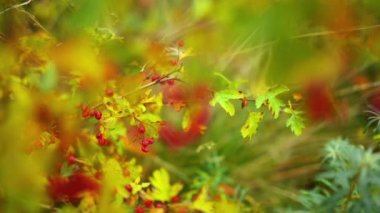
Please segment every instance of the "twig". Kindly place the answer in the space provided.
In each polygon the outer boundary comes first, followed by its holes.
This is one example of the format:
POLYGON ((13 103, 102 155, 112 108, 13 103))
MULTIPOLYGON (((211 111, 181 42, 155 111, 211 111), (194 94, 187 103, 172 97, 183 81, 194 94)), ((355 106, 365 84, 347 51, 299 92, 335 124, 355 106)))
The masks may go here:
MULTIPOLYGON (((355 32, 373 29, 380 28, 380 24, 376 24, 376 25, 365 26, 347 29, 345 29, 334 31, 324 31, 307 33, 298 35, 292 36, 286 40, 300 39, 305 38, 306 38, 322 36, 326 36, 330 35, 346 33, 355 32)), ((234 54, 241 54, 245 53, 250 52, 257 49, 272 45, 278 42, 280 40, 274 40, 272 41, 264 42, 264 43, 251 47, 236 53, 234 54)))
POLYGON ((348 212, 347 211, 347 210, 349 203, 353 200, 354 196, 355 189, 360 176, 361 171, 359 170, 352 179, 352 180, 349 191, 347 195, 346 199, 342 205, 340 211, 342 213, 348 212))
POLYGON ((34 21, 34 23, 49 35, 50 35, 49 31, 36 19, 34 15, 27 11, 23 9, 15 8, 19 11, 25 14, 33 21, 34 21))
POLYGON ((22 3, 18 4, 17 4, 7 8, 4 10, 0 12, 0 16, 1 15, 10 10, 19 8, 26 5, 30 4, 32 1, 33 0, 28 0, 22 3))
MULTIPOLYGON (((168 80, 169 80, 169 76, 177 72, 179 72, 182 66, 180 66, 180 67, 171 72, 168 73, 161 77, 157 80, 141 86, 121 96, 121 97, 125 97, 130 95, 139 91, 147 88, 162 82, 168 80)), ((97 108, 103 105, 103 103, 100 103, 96 105, 92 108, 97 108)))
POLYGON ((356 86, 351 87, 343 89, 337 92, 337 96, 339 97, 348 95, 353 93, 370 89, 378 87, 380 87, 380 81, 376 81, 378 82, 372 82, 367 84, 356 86))

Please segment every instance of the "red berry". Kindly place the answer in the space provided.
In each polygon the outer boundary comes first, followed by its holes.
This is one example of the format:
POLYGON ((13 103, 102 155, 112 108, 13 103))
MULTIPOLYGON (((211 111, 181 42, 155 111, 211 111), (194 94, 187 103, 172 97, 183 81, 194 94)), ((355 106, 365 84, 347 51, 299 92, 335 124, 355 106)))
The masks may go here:
POLYGON ((88 105, 84 104, 81 106, 82 111, 88 111, 89 108, 88 105))
POLYGON ((94 117, 98 120, 100 120, 102 117, 102 113, 99 111, 95 111, 94 113, 94 117))
POLYGON ((151 77, 151 81, 154 82, 159 81, 161 78, 161 76, 157 74, 155 74, 151 77))
POLYGON ((149 139, 143 139, 141 144, 142 144, 143 147, 146 147, 150 145, 149 141, 147 140, 149 139))
POLYGON ((87 109, 86 111, 82 111, 82 116, 83 118, 87 118, 91 117, 91 115, 89 111, 87 109))
POLYGON ((171 79, 167 80, 168 85, 172 86, 173 84, 174 86, 175 80, 176 79, 171 79))
POLYGON ((139 206, 139 208, 138 206, 135 210, 135 213, 144 213, 145 212, 144 208, 139 206))
POLYGON ((103 134, 99 132, 97 134, 96 132, 96 137, 98 140, 102 138, 103 138, 103 134))
POLYGON ((171 200, 173 203, 177 203, 181 201, 181 198, 179 196, 175 196, 171 198, 171 200))
POLYGON ((161 203, 157 203, 153 206, 156 208, 164 208, 164 205, 161 203))
POLYGON ((131 185, 129 184, 125 186, 125 188, 128 192, 132 192, 133 189, 131 185))
POLYGON ((184 46, 184 41, 182 39, 177 42, 178 47, 183 48, 184 46))
POLYGON ((114 94, 112 89, 111 88, 107 88, 105 92, 106 96, 110 96, 109 97, 113 96, 113 94, 114 94))
POLYGON ((103 145, 101 146, 106 145, 107 145, 107 140, 103 138, 100 138, 98 141, 99 145, 103 145))
POLYGON ((170 60, 170 64, 174 66, 178 65, 179 61, 177 60, 170 60))
POLYGON ((141 151, 145 153, 149 152, 149 148, 146 146, 141 146, 141 151))
POLYGON ((144 134, 145 132, 145 127, 142 125, 141 125, 137 128, 139 129, 137 129, 140 134, 144 134))
POLYGON ((145 202, 145 207, 150 208, 151 208, 153 203, 152 200, 145 200, 144 204, 145 202))
POLYGON ((149 145, 153 144, 154 143, 154 139, 153 138, 149 138, 147 139, 146 139, 149 145))
POLYGON ((70 154, 67 158, 68 164, 72 164, 75 163, 76 159, 76 157, 72 154, 70 154))

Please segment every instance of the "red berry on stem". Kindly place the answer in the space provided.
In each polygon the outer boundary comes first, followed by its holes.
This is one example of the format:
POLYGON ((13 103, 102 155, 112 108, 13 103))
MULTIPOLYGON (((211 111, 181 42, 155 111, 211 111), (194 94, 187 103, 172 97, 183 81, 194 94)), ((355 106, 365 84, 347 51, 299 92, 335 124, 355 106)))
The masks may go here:
POLYGON ((94 113, 94 117, 98 120, 100 120, 102 117, 102 113, 99 111, 95 111, 94 113))
POLYGON ((178 47, 182 48, 183 46, 184 48, 184 41, 182 39, 177 42, 178 47))
POLYGON ((175 80, 176 79, 171 79, 167 80, 168 85, 172 86, 173 84, 174 86, 175 80))
POLYGON ((152 200, 145 200, 144 205, 145 203, 145 207, 150 208, 151 208, 153 203, 152 200))
POLYGON ((133 189, 131 185, 129 184, 128 183, 125 187, 125 188, 128 192, 132 192, 133 189))
POLYGON ((103 138, 100 138, 98 141, 99 145, 103 145, 101 146, 106 145, 107 145, 107 140, 103 138))
POLYGON ((154 82, 159 81, 161 78, 161 76, 157 74, 155 74, 151 77, 151 81, 154 82))
POLYGON ((111 88, 107 88, 105 92, 106 96, 110 96, 109 97, 113 96, 113 94, 114 94, 112 89, 111 88))
POLYGON ((148 140, 147 139, 143 139, 141 144, 142 144, 143 147, 148 147, 146 146, 150 145, 148 140))
POLYGON ((72 164, 75 163, 76 159, 76 157, 72 154, 70 154, 67 158, 68 164, 72 164))
POLYGON ((89 105, 83 104, 81 108, 83 112, 84 111, 88 111, 89 107, 87 106, 89 105))
POLYGON ((170 60, 170 64, 174 66, 178 65, 179 61, 174 59, 175 60, 170 60))
POLYGON ((103 138, 103 134, 99 132, 97 134, 96 132, 96 137, 98 140, 102 138, 103 138))
POLYGON ((171 198, 171 200, 173 203, 177 203, 181 201, 181 198, 179 196, 175 196, 171 198))
POLYGON ((154 143, 154 139, 153 138, 149 138, 147 139, 146 139, 149 145, 153 144, 154 143))
POLYGON ((164 205, 161 203, 157 203, 153 206, 155 206, 155 208, 164 208, 164 205))
POLYGON ((149 152, 149 148, 146 146, 142 146, 141 149, 141 151, 145 153, 149 152))
POLYGON ((144 213, 145 212, 144 208, 139 206, 139 208, 138 206, 135 210, 135 213, 144 213))
POLYGON ((144 134, 145 132, 145 127, 142 125, 141 124, 138 128, 138 132, 141 134, 144 134))

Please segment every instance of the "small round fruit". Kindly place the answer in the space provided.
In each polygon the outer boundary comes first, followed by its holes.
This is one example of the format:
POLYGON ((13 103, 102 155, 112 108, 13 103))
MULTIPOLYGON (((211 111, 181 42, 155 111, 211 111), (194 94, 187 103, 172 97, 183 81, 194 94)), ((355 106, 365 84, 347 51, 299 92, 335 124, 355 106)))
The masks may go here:
POLYGON ((99 132, 97 134, 96 132, 96 137, 98 140, 102 138, 103 138, 103 134, 99 132))
POLYGON ((152 200, 145 200, 145 202, 144 203, 146 208, 151 208, 153 203, 152 200))
POLYGON ((112 97, 114 93, 112 89, 111 88, 107 88, 105 92, 106 96, 112 97))
POLYGON ((154 139, 152 138, 148 138, 146 139, 149 145, 154 144, 154 139))
POLYGON ((151 77, 151 81, 154 82, 159 81, 161 78, 161 76, 157 74, 155 74, 151 77))
POLYGON ((177 203, 181 201, 181 198, 179 196, 175 196, 171 198, 171 200, 173 203, 177 203))
POLYGON ((102 113, 99 111, 95 111, 94 113, 94 117, 98 120, 100 120, 102 117, 102 113))
POLYGON ((176 79, 171 79, 167 80, 168 85, 172 86, 173 84, 174 86, 175 80, 176 79))
POLYGON ((144 213, 145 211, 143 207, 140 206, 135 209, 135 213, 144 213))
POLYGON ((178 47, 183 48, 184 46, 184 41, 182 39, 177 42, 178 47))
POLYGON ((139 129, 137 129, 140 134, 144 134, 146 130, 144 126, 142 125, 141 125, 137 128, 139 129))
POLYGON ((164 208, 164 205, 161 203, 157 203, 153 206, 156 208, 164 208))
POLYGON ((72 154, 70 154, 67 158, 68 164, 72 164, 75 163, 76 159, 76 157, 72 154))
POLYGON ((98 141, 99 145, 103 145, 101 146, 107 145, 107 140, 103 138, 100 138, 98 141))
POLYGON ((148 146, 141 146, 141 151, 145 153, 149 152, 149 150, 148 146))
POLYGON ((129 184, 128 183, 125 187, 125 188, 128 192, 132 192, 133 189, 131 185, 129 184))
POLYGON ((147 139, 143 139, 141 144, 142 144, 143 147, 146 147, 150 145, 149 141, 147 139))

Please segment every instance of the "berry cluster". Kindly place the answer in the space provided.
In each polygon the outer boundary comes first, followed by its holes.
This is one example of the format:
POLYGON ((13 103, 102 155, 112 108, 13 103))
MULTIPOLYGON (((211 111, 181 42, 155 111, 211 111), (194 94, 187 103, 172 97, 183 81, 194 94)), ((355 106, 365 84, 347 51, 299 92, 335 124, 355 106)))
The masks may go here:
POLYGON ((102 118, 102 113, 100 111, 96 111, 92 109, 89 108, 89 106, 84 104, 83 106, 82 104, 82 117, 85 118, 95 117, 98 121, 99 120, 102 118))
MULTIPOLYGON (((146 207, 140 206, 136 207, 135 212, 136 213, 144 213, 146 208, 149 209, 153 207, 156 208, 164 209, 166 204, 158 202, 154 202, 151 200, 145 200, 144 202, 144 206, 146 207)), ((178 196, 174 196, 171 200, 172 203, 177 203, 181 202, 181 198, 178 196)))
POLYGON ((102 146, 104 146, 108 144, 108 142, 104 137, 102 133, 98 132, 96 135, 97 141, 98 139, 98 144, 102 146))
MULTIPOLYGON (((152 145, 154 143, 154 139, 152 138, 143 138, 141 141, 141 151, 145 153, 147 153, 149 150, 149 145, 152 145)), ((140 125, 137 129, 138 133, 143 135, 144 133, 145 135, 146 130, 144 126, 142 125, 140 125)))

